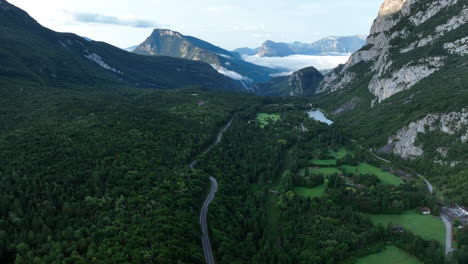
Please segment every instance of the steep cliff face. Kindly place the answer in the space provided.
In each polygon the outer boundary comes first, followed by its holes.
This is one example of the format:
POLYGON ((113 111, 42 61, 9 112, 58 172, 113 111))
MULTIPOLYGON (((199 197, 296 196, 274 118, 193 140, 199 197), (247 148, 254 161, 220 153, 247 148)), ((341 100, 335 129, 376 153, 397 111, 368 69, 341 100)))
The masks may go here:
POLYGON ((288 81, 289 81, 289 96, 300 96, 311 95, 315 93, 315 89, 320 83, 323 79, 323 75, 314 67, 307 67, 309 68, 302 69, 292 74, 288 81))
POLYGON ((326 75, 316 92, 324 107, 335 115, 334 119, 344 121, 358 137, 365 138, 373 147, 406 159, 427 159, 446 165, 452 165, 467 162, 467 156, 453 153, 463 153, 467 146, 468 134, 466 130, 468 99, 468 36, 468 0, 386 0, 381 7, 378 15, 373 24, 365 46, 351 56, 348 62, 326 75))
POLYGON ((341 68, 328 75, 318 90, 318 93, 326 93, 348 88, 360 73, 353 72, 353 65, 368 63, 371 80, 368 85, 368 89, 375 97, 375 102, 381 102, 401 91, 409 89, 423 79, 437 72, 446 65, 449 55, 463 55, 467 53, 467 38, 456 38, 466 32, 466 24, 468 20, 468 2, 458 0, 438 0, 434 1, 422 0, 386 0, 381 8, 378 17, 374 22, 364 48, 352 55, 348 62, 341 68))
MULTIPOLYGON (((455 144, 466 143, 468 139, 468 109, 462 109, 462 112, 454 112, 439 114, 430 114, 423 118, 409 124, 401 129, 394 135, 389 138, 388 143, 385 147, 380 150, 383 152, 391 152, 404 158, 414 159, 415 158, 424 155, 423 146, 417 143, 417 138, 419 133, 425 134, 428 132, 439 132, 451 136, 451 144, 455 144)), ((445 158, 450 150, 449 146, 438 146, 437 152, 445 158)))

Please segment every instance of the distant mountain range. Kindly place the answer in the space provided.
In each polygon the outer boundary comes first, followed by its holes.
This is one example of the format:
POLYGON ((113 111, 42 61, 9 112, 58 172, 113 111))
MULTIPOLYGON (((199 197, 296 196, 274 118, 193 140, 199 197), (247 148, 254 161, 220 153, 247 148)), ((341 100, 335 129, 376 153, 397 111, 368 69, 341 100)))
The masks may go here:
POLYGON ((276 70, 257 65, 244 61, 238 53, 231 52, 194 37, 182 35, 181 33, 167 29, 155 29, 151 35, 132 52, 142 55, 159 56, 166 56, 189 59, 208 63, 219 72, 229 77, 242 83, 246 88, 250 88, 254 83, 267 81, 271 78, 270 75, 279 72, 276 70))
POLYGON ((303 43, 299 42, 287 43, 276 42, 269 40, 265 41, 261 47, 253 49, 247 48, 240 48, 233 51, 243 55, 251 56, 256 55, 263 57, 283 57, 293 55, 326 55, 349 54, 356 52, 365 45, 366 36, 357 35, 355 36, 331 37, 327 37, 313 43, 303 43))

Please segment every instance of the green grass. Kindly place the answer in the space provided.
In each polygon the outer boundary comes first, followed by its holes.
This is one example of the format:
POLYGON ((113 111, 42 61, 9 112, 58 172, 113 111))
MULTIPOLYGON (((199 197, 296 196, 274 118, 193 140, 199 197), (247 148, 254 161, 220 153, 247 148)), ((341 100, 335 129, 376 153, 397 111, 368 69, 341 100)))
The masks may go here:
POLYGON ((339 174, 343 172, 338 168, 334 167, 322 167, 317 169, 311 168, 309 168, 311 174, 315 174, 315 175, 319 174, 328 175, 339 174))
POLYGON ((404 251, 394 246, 387 246, 383 251, 361 258, 357 260, 357 264, 423 264, 418 259, 410 255, 404 251))
POLYGON ((313 165, 320 166, 332 166, 336 165, 336 161, 335 159, 327 160, 313 159, 310 161, 313 165))
POLYGON ((330 154, 336 158, 337 159, 341 159, 345 157, 349 152, 346 149, 342 148, 337 151, 334 151, 330 150, 330 154))
POLYGON ((439 241, 443 245, 445 245, 445 227, 441 219, 433 216, 427 215, 423 215, 418 212, 414 210, 409 210, 400 215, 370 215, 372 222, 376 225, 381 224, 386 226, 390 223, 404 227, 407 230, 417 235, 426 240, 435 240, 439 241))
POLYGON ((344 148, 342 148, 337 151, 331 150, 329 150, 329 155, 333 156, 335 158, 333 159, 328 159, 326 160, 315 158, 309 161, 313 164, 317 166, 332 166, 336 165, 337 161, 338 160, 344 158, 349 152, 344 148))
POLYGON ((319 198, 324 196, 326 187, 323 183, 322 185, 313 188, 301 187, 294 187, 294 191, 297 195, 308 198, 319 198))
POLYGON ((262 113, 258 113, 257 115, 257 119, 261 125, 259 126, 263 128, 272 122, 276 122, 281 119, 280 115, 278 114, 272 114, 262 113))
POLYGON ((398 185, 402 184, 403 182, 400 178, 394 175, 379 168, 366 163, 361 163, 357 166, 354 166, 344 165, 341 167, 346 173, 365 174, 373 174, 377 176, 381 181, 383 184, 398 185))

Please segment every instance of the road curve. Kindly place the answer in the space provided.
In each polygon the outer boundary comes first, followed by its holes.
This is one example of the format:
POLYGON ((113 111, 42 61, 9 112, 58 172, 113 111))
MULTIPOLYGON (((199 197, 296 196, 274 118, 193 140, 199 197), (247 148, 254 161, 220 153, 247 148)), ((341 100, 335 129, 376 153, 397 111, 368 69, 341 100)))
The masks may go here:
MULTIPOLYGON (((453 233, 452 227, 452 223, 448 217, 442 212, 441 213, 441 218, 444 223, 446 231, 446 241, 445 246, 446 244, 445 251, 446 255, 456 250, 452 246, 452 235, 453 237, 452 231, 453 233)), ((428 190, 432 195, 434 190, 433 185, 423 176, 417 172, 417 176, 423 180, 427 186, 428 190)), ((380 157, 375 154, 370 150, 371 153, 377 158, 381 160, 386 162, 391 163, 391 162, 380 157)))
POLYGON ((209 205, 213 200, 215 196, 215 194, 218 188, 218 184, 215 178, 210 176, 210 180, 212 184, 210 192, 207 197, 203 205, 200 216, 200 223, 202 230, 202 243, 205 257, 206 261, 207 264, 214 264, 214 260, 209 236, 208 232, 207 217, 208 209, 209 205))
POLYGON ((446 231, 446 252, 445 250, 446 255, 447 255, 455 250, 456 249, 452 248, 452 223, 446 216, 442 214, 441 217, 445 225, 446 231))
POLYGON ((418 173, 418 175, 417 173, 418 177, 420 177, 426 184, 430 193, 433 194, 433 187, 432 185, 425 177, 418 173))

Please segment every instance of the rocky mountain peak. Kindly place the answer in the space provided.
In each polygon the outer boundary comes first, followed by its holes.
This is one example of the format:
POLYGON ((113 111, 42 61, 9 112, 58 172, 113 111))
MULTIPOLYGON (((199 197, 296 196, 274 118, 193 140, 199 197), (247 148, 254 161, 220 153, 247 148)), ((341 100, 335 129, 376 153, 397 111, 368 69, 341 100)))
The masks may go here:
POLYGON ((181 33, 168 29, 154 29, 153 34, 154 35, 156 34, 160 36, 172 36, 180 38, 183 38, 183 35, 181 33))
POLYGON ((386 0, 382 5, 379 11, 378 16, 381 17, 393 14, 401 10, 404 4, 407 0, 386 0))
POLYGON ((418 1, 414 0, 386 0, 379 11, 379 15, 374 22, 368 39, 364 48, 353 54, 346 64, 328 75, 317 92, 331 92, 348 87, 357 79, 365 75, 371 76, 368 89, 376 98, 374 103, 380 102, 398 93, 409 89, 422 80, 439 71, 446 64, 447 52, 464 55, 466 41, 456 38, 458 31, 461 36, 467 36, 462 32, 468 21, 468 6, 465 1, 449 0, 418 1), (354 66, 363 63, 369 65, 369 71, 359 72, 353 71, 354 66), (436 40, 439 47, 436 52, 429 52, 430 49, 436 50, 432 45, 436 40), (407 59, 413 54, 412 59, 407 59))

